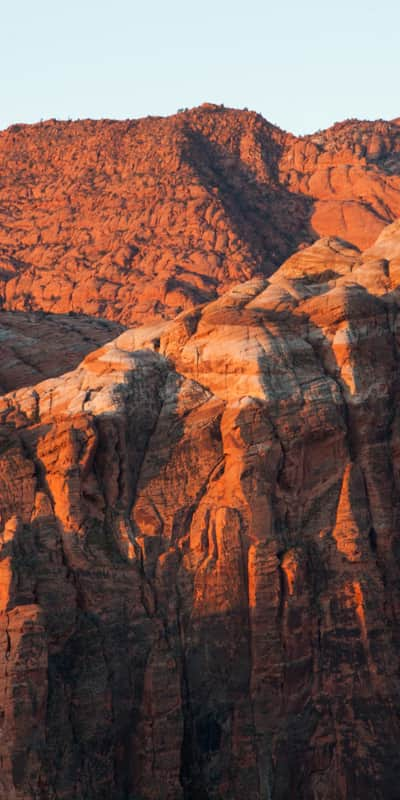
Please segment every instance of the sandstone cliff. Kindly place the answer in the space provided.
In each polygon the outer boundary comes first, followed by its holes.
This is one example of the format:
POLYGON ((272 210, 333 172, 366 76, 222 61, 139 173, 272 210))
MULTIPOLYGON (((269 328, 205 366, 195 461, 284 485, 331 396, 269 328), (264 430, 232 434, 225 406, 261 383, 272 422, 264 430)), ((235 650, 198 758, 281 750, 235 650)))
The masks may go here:
POLYGON ((400 223, 393 224, 365 252, 329 236, 290 258, 271 278, 255 278, 231 289, 218 299, 168 321, 130 330, 86 357, 73 371, 0 397, 1 630, 0 697, 0 796, 12 800, 207 800, 309 800, 396 800, 400 776, 399 739, 399 515, 400 505, 399 324, 400 223))
POLYGON ((207 105, 167 118, 151 118, 121 122, 103 121, 59 122, 52 120, 33 126, 15 125, 0 134, 0 297, 4 308, 62 313, 70 311, 100 316, 129 325, 148 321, 150 317, 169 318, 197 304, 212 300, 232 285, 258 274, 268 277, 297 247, 321 236, 341 236, 362 248, 372 245, 383 226, 400 216, 400 122, 345 122, 312 136, 297 138, 278 129, 256 114, 207 105))

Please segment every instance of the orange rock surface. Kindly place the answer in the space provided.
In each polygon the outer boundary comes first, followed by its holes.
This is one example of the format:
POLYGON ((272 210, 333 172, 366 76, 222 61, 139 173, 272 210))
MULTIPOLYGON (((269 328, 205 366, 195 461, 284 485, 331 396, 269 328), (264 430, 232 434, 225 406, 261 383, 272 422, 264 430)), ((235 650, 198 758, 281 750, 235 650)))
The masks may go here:
POLYGON ((122 332, 123 326, 110 321, 92 318, 77 314, 47 314, 43 312, 4 312, 0 313, 0 394, 20 387, 36 383, 46 378, 61 375, 77 366, 83 357, 122 332))
POLYGON ((34 126, 15 125, 0 134, 0 298, 5 309, 42 310, 58 313, 71 311, 105 317, 129 325, 155 318, 168 318, 199 303, 209 301, 234 284, 258 274, 268 276, 299 246, 322 236, 340 236, 363 248, 372 244, 383 227, 400 215, 400 122, 345 122, 311 136, 297 138, 269 124, 258 114, 207 105, 171 117, 115 122, 110 121, 46 122, 34 126))
POLYGON ((237 799, 262 800, 396 800, 400 776, 399 736, 399 532, 400 486, 399 319, 400 222, 393 224, 364 252, 330 236, 291 257, 271 278, 256 277, 172 321, 158 321, 125 332, 89 355, 71 372, 11 392, 0 398, 0 640, 0 796, 17 800, 237 799))

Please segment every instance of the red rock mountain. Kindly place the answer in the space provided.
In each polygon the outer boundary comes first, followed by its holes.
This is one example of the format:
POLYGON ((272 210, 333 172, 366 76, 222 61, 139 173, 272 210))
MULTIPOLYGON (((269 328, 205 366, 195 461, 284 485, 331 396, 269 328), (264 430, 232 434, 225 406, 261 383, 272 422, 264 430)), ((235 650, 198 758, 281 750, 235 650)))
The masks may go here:
MULTIPOLYGON (((169 322, 160 320, 127 331, 88 355, 68 374, 12 391, 0 398, 1 632, 0 687, 0 797, 9 800, 310 800, 397 800, 399 796, 400 487, 399 344, 400 223, 393 224, 364 252, 330 236, 293 255, 272 277, 256 277, 169 322)), ((325 146, 347 147, 367 185, 373 180, 386 196, 397 176, 383 179, 383 163, 395 171, 396 125, 382 125, 382 139, 368 139, 374 126, 361 126, 356 153, 354 124, 321 135, 322 144, 282 138, 286 152, 316 166, 325 146), (379 162, 369 166, 363 130, 379 162), (394 156, 383 156, 385 135, 392 137, 394 156)), ((62 293, 75 267, 94 281, 95 243, 75 241, 72 269, 54 291, 62 293)), ((28 244, 15 255, 15 272, 30 261, 54 257, 56 244, 47 240, 28 244)), ((58 138, 78 130, 100 130, 93 122, 80 126, 45 125, 34 130, 37 138, 53 129, 59 161, 67 155, 58 138)), ((8 306, 22 297, 28 272, 44 306, 36 267, 27 266, 20 281, 10 278, 8 306)), ((240 264, 254 265, 263 243, 250 238, 232 261, 232 281, 240 264)), ((102 215, 112 195, 98 193, 98 221, 90 230, 111 237, 102 215)), ((184 117, 138 124, 144 129, 181 131, 184 117)), ((71 207, 82 214, 82 236, 93 195, 83 190, 71 207)), ((276 249, 287 247, 288 227, 298 219, 290 213, 276 230, 276 249)), ((25 207, 14 195, 16 223, 32 234, 25 207)), ((110 144, 117 130, 130 142, 131 124, 104 125, 110 144)), ((212 125, 234 113, 199 110, 212 125)), ((359 205, 379 227, 382 221, 372 205, 359 205)), ((55 191, 51 169, 43 166, 48 192, 55 191)), ((178 241, 172 218, 162 235, 178 241)), ((361 201, 326 200, 351 209, 361 201)), ((60 263, 68 263, 67 245, 60 244, 60 263)), ((194 240, 200 235, 195 210, 192 227, 194 240)), ((266 234, 273 236, 273 222, 264 219, 266 234)), ((293 195, 294 208, 304 208, 301 196, 293 195)), ((39 187, 30 215, 42 202, 39 187)), ((124 317, 110 299, 111 315, 124 317)), ((221 205, 221 220, 233 219, 221 205)), ((266 124, 249 114, 255 128, 266 124)), ((14 133, 28 142, 27 130, 14 133)))
POLYGON ((297 138, 267 123, 259 114, 208 105, 167 118, 151 118, 123 122, 101 121, 60 122, 53 120, 32 126, 15 125, 0 134, 0 298, 5 309, 63 313, 71 311, 103 317, 129 325, 156 317, 171 318, 178 312, 210 300, 234 284, 259 274, 268 277, 298 246, 322 236, 340 236, 363 248, 372 244, 385 224, 400 216, 400 122, 345 122, 312 136, 297 138))

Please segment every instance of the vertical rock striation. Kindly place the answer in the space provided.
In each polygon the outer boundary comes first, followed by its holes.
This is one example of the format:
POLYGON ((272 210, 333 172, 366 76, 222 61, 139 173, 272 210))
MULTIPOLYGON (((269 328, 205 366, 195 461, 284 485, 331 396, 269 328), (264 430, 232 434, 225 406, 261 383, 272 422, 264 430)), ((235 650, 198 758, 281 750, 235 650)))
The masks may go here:
POLYGON ((364 253, 338 239, 325 238, 288 260, 270 279, 258 278, 235 287, 220 298, 170 321, 130 330, 86 357, 74 371, 0 397, 0 474, 1 522, 0 585, 2 656, 0 663, 0 796, 17 800, 190 800, 234 800, 245 796, 253 800, 360 800, 365 797, 396 800, 399 780, 399 484, 400 464, 398 288, 400 227, 396 222, 364 253))

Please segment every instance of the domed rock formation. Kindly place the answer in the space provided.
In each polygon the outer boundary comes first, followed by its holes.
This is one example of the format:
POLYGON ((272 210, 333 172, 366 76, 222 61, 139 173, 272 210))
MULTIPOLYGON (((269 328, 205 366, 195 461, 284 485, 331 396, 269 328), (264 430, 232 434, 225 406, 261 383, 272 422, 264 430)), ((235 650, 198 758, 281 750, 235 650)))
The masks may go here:
POLYGON ((216 798, 348 800, 396 800, 400 775, 398 697, 400 475, 398 225, 394 223, 365 254, 331 235, 290 258, 272 277, 258 277, 230 289, 219 298, 169 320, 129 330, 90 354, 71 372, 0 397, 1 630, 3 656, 0 666, 0 796, 22 800, 70 800, 216 798))

